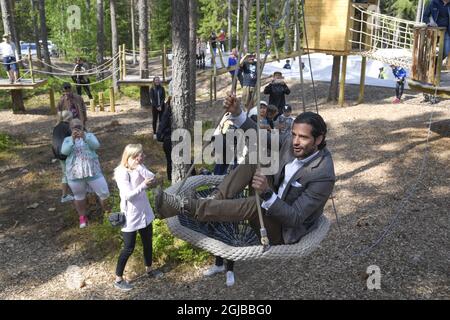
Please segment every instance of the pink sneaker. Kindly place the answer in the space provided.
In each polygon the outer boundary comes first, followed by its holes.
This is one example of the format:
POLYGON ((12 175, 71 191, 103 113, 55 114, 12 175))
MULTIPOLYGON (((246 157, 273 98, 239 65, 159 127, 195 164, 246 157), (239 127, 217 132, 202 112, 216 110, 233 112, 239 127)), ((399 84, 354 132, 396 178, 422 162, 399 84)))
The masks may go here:
POLYGON ((80 225, 79 226, 81 229, 86 227, 88 222, 87 216, 83 216, 85 215, 79 217, 79 221, 80 225))
POLYGON ((401 102, 401 100, 397 98, 395 98, 392 103, 395 104, 397 104, 401 102))

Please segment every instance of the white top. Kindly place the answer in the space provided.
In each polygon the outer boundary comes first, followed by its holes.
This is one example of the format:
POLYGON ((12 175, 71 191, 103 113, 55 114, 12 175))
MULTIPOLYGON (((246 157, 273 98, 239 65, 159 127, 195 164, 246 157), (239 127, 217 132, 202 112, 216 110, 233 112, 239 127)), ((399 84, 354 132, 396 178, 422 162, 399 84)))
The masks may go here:
MULTIPOLYGON (((312 160, 319 152, 319 150, 307 158, 301 160, 296 158, 285 166, 285 176, 283 182, 280 186, 278 190, 278 195, 274 192, 269 200, 262 202, 261 207, 267 210, 271 207, 274 202, 279 198, 281 199, 284 192, 287 186, 293 175, 301 169, 304 165, 306 163, 312 160)), ((303 186, 297 181, 291 181, 291 185, 298 188, 303 186)))
POLYGON ((154 178, 155 174, 151 172, 143 165, 139 165, 136 169, 130 171, 125 168, 119 168, 115 173, 115 177, 120 193, 121 202, 120 203, 121 212, 125 213, 126 219, 126 223, 122 229, 122 232, 133 232, 146 227, 154 220, 154 214, 149 202, 146 192, 147 186, 144 182, 145 178, 154 178))
POLYGON ((10 42, 11 43, 1 42, 0 45, 0 53, 3 58, 8 57, 16 57, 17 59, 16 51, 16 47, 14 43, 10 42))

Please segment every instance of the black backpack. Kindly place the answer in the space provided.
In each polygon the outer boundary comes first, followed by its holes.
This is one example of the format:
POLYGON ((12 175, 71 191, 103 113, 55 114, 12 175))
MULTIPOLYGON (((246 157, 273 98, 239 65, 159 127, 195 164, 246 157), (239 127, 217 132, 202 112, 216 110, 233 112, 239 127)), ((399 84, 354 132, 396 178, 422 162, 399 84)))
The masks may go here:
POLYGON ((53 129, 52 138, 52 150, 54 154, 55 158, 59 159, 60 160, 66 160, 67 156, 62 154, 61 153, 61 149, 63 142, 66 137, 71 136, 71 132, 69 124, 65 122, 61 122, 53 129))

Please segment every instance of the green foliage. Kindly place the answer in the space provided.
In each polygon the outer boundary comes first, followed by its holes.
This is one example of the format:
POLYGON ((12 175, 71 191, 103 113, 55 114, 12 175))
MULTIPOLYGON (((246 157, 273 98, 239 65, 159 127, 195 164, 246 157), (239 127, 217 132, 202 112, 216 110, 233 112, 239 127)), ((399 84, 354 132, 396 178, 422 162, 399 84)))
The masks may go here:
POLYGON ((171 1, 169 0, 152 0, 150 10, 151 19, 149 29, 150 27, 150 50, 162 50, 163 44, 171 44, 171 18, 172 14, 171 1))
POLYGON ((0 152, 2 152, 8 150, 13 147, 19 144, 19 142, 8 135, 0 132, 0 152))

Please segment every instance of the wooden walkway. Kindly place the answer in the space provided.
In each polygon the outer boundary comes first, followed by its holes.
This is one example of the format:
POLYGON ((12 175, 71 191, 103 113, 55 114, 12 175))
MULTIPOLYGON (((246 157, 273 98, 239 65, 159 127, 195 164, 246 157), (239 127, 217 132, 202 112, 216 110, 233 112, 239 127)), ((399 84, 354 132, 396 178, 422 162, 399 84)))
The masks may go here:
POLYGON ((48 80, 37 79, 33 83, 31 79, 22 79, 18 82, 14 83, 10 83, 9 79, 0 79, 0 90, 14 90, 27 89, 31 90, 46 84, 48 80))

